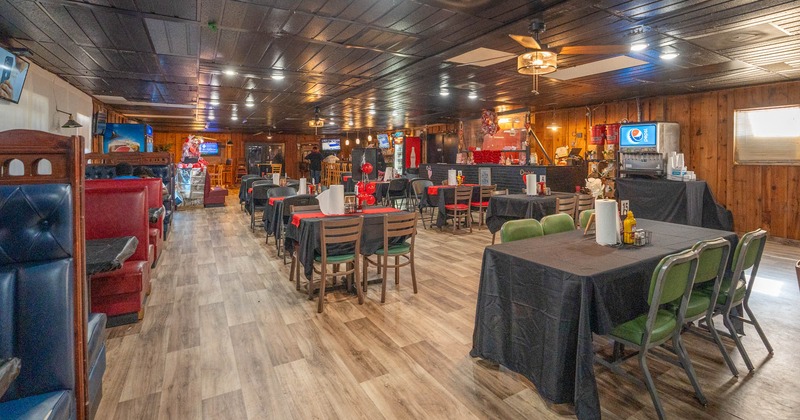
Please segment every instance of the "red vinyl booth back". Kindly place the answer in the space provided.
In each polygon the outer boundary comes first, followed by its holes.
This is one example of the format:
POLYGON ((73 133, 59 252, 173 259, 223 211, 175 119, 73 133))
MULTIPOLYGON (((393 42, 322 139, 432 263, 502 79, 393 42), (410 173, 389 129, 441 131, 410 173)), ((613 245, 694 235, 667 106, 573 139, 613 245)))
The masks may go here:
POLYGON ((148 191, 148 208, 159 208, 163 206, 162 195, 162 182, 160 178, 143 178, 139 179, 106 179, 86 180, 86 189, 95 188, 115 188, 121 185, 142 185, 146 187, 148 191))
POLYGON ((138 185, 124 186, 116 186, 109 188, 88 187, 89 183, 87 181, 85 211, 86 239, 96 239, 126 236, 135 236, 139 242, 135 252, 128 261, 148 261, 149 232, 148 197, 147 190, 138 185))

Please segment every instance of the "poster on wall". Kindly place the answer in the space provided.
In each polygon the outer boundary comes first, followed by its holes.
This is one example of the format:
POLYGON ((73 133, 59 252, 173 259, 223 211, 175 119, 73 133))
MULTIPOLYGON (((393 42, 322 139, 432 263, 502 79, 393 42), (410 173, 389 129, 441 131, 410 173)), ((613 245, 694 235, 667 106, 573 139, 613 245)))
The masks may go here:
POLYGON ((93 124, 94 130, 93 135, 102 135, 104 134, 107 122, 107 111, 103 108, 98 111, 94 116, 94 120, 93 124))
POLYGON ((405 137, 405 168, 418 168, 422 159, 421 144, 421 139, 418 137, 405 137))
POLYGON ((153 134, 151 126, 143 124, 119 124, 111 123, 105 126, 103 143, 103 153, 109 153, 132 152, 153 152, 153 134))

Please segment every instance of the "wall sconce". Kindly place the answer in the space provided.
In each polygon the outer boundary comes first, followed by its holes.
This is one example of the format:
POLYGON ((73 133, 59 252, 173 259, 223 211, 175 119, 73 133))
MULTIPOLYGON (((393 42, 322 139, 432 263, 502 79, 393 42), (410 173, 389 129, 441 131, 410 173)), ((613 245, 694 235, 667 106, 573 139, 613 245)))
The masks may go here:
POLYGON ((78 128, 82 127, 82 125, 76 122, 73 118, 73 114, 56 109, 57 112, 62 113, 66 115, 68 115, 68 119, 66 123, 61 127, 63 128, 78 128))

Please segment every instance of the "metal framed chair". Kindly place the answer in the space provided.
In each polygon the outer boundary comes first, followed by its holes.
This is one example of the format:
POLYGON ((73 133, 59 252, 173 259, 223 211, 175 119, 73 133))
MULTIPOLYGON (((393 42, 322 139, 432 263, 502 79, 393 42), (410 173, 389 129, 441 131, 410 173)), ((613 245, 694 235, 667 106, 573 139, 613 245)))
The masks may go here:
POLYGON ((252 192, 250 192, 247 210, 250 215, 250 223, 251 231, 255 232, 255 215, 257 211, 263 211, 269 198, 268 193, 269 189, 274 188, 274 185, 269 181, 257 181, 252 184, 252 192))
MULTIPOLYGON (((502 190, 496 190, 493 192, 493 196, 503 195, 507 195, 509 194, 509 190, 508 189, 504 189, 502 190)), ((496 233, 498 232, 496 232, 492 234, 492 245, 494 245, 496 240, 496 233)))
POLYGON ((472 197, 472 187, 462 187, 460 186, 455 188, 453 202, 445 205, 445 209, 447 216, 453 218, 453 233, 455 233, 459 226, 459 221, 463 219, 469 229, 470 233, 472 233, 472 226, 471 209, 470 205, 472 197))
MULTIPOLYGON (((267 195, 268 201, 272 198, 281 197, 288 197, 292 196, 297 195, 296 189, 292 187, 285 186, 283 187, 275 187, 271 188, 267 191, 267 195)), ((274 230, 267 225, 267 215, 263 213, 262 218, 266 233, 265 243, 269 244, 268 243, 268 238, 273 234, 274 230)), ((278 221, 273 221, 273 224, 277 222, 278 221)), ((266 204, 265 206, 265 212, 266 210, 266 204)))
POLYGON ((406 190, 408 185, 408 180, 405 178, 397 178, 391 180, 388 186, 387 193, 385 199, 387 204, 395 207, 397 201, 405 200, 407 196, 406 190))
MULTIPOLYGON (((698 263, 698 252, 693 250, 686 251, 664 257, 657 266, 651 278, 648 300, 650 307, 648 313, 617 326, 606 337, 614 342, 614 358, 609 362, 596 354, 595 361, 631 381, 645 385, 648 390, 659 418, 664 420, 665 414, 647 364, 647 356, 650 350, 660 346, 671 339, 672 343, 671 351, 677 356, 677 361, 671 358, 663 358, 683 368, 691 382, 698 400, 705 406, 707 401, 701 390, 681 338, 681 329, 688 304, 698 263), (644 377, 643 381, 625 371, 619 366, 633 356, 637 356, 644 377), (638 350, 632 354, 622 357, 623 346, 628 346, 638 350), (665 309, 666 305, 678 306, 677 310, 665 309)), ((660 353, 652 352, 653 355, 662 356, 660 353)))
MULTIPOLYGON (((713 319, 715 303, 719 295, 721 282, 724 278, 731 247, 730 242, 722 238, 698 242, 692 249, 698 253, 699 259, 694 289, 691 293, 684 319, 685 326, 695 321, 703 320, 711 336, 710 338, 718 347, 726 364, 734 376, 738 376, 738 371, 723 344, 714 324, 713 319)), ((696 331, 690 327, 688 331, 696 331)))
POLYGON ((575 224, 572 217, 568 214, 564 213, 556 213, 558 214, 548 215, 541 219, 541 224, 545 235, 553 234, 575 230, 575 224))
POLYGON ((504 223, 500 230, 501 243, 505 243, 544 235, 543 229, 539 221, 535 219, 521 219, 519 220, 511 220, 504 223))
MULTIPOLYGON (((299 265, 297 258, 297 251, 298 250, 294 249, 291 254, 291 263, 290 270, 289 281, 295 281, 297 290, 300 290, 299 265)), ((290 209, 290 213, 309 211, 320 211, 320 205, 292 205, 290 209)))
MULTIPOLYGON (((315 288, 313 274, 307 285, 309 298, 313 298, 313 291, 319 288, 318 313, 322 313, 324 309, 326 286, 328 277, 337 277, 343 275, 347 276, 349 287, 351 279, 350 274, 355 281, 360 278, 359 263, 360 248, 363 224, 363 216, 342 219, 328 220, 322 220, 320 236, 320 254, 315 256, 313 273, 320 275, 319 285, 315 288), (350 251, 333 254, 328 253, 328 245, 351 245, 350 251), (328 272, 328 265, 334 265, 339 266, 341 263, 346 265, 345 271, 328 272), (316 262, 321 266, 317 269, 316 262)), ((363 303, 363 292, 361 287, 356 284, 359 305, 363 303)))
POLYGON ((258 175, 245 175, 241 177, 241 181, 239 193, 240 205, 242 211, 246 211, 244 206, 247 202, 247 194, 248 196, 247 190, 250 186, 246 182, 251 179, 260 178, 258 175))
POLYGON ((282 256, 284 260, 284 264, 286 264, 286 256, 282 249, 283 239, 286 225, 291 222, 292 207, 296 206, 319 205, 317 198, 313 195, 300 194, 284 199, 283 205, 282 220, 277 221, 279 224, 276 233, 276 248, 278 256, 282 256))
POLYGON ((585 229, 588 223, 591 216, 591 215, 595 213, 595 209, 591 208, 593 209, 588 209, 580 211, 579 216, 579 226, 583 229, 585 229))
MULTIPOLYGON (((409 201, 409 211, 415 211, 418 209, 423 224, 423 228, 427 229, 425 222, 424 208, 421 205, 421 199, 426 188, 433 185, 433 181, 418 178, 410 181, 409 188, 408 187, 409 193, 413 195, 413 201, 409 201)), ((425 208, 433 209, 435 208, 427 206, 425 208)))
POLYGON ((725 276, 721 284, 713 316, 719 315, 723 316, 723 322, 728 332, 717 332, 732 339, 735 343, 748 369, 752 371, 754 367, 744 347, 733 323, 733 319, 755 326, 758 333, 769 354, 773 354, 773 349, 756 318, 749 305, 749 301, 768 234, 763 228, 743 234, 735 249, 732 260, 730 274, 725 276), (732 315, 732 309, 740 305, 743 307, 747 315, 732 315), (745 273, 750 270, 749 276, 745 273))
POLYGON ((375 252, 376 260, 372 261, 368 256, 363 256, 363 289, 367 291, 367 273, 370 263, 374 264, 382 274, 381 303, 385 303, 386 289, 388 273, 388 268, 395 268, 395 285, 399 284, 399 268, 410 265, 413 290, 414 294, 418 293, 414 260, 414 246, 416 233, 417 213, 408 214, 385 214, 383 224, 383 246, 375 252), (390 245, 391 239, 407 237, 402 244, 390 245), (394 257, 394 264, 389 264, 389 257, 394 257), (401 256, 406 261, 400 261, 401 256))
POLYGON ((470 205, 473 209, 477 208, 479 213, 479 228, 480 230, 485 223, 485 213, 489 205, 489 201, 494 194, 497 185, 479 186, 479 201, 475 202, 471 202, 470 205))

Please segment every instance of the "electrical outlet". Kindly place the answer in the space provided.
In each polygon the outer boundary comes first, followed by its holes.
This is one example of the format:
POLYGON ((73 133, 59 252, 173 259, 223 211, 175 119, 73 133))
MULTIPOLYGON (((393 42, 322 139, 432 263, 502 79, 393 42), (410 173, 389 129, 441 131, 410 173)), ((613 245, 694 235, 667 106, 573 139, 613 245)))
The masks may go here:
POLYGON ((620 203, 620 213, 622 216, 626 216, 629 210, 629 200, 621 200, 620 203))

